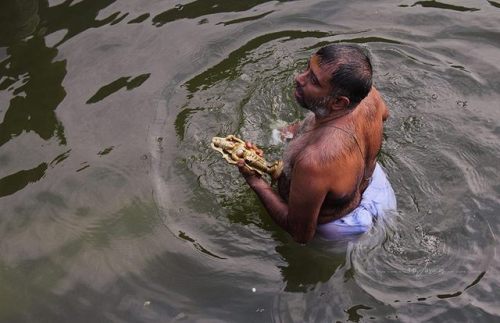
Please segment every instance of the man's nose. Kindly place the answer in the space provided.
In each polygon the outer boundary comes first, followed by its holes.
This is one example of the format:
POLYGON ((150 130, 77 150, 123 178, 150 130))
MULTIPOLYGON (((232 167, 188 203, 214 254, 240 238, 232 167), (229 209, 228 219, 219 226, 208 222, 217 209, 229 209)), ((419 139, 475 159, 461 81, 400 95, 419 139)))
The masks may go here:
POLYGON ((298 85, 303 86, 305 85, 305 80, 306 72, 301 72, 303 73, 300 73, 295 76, 295 80, 298 85))

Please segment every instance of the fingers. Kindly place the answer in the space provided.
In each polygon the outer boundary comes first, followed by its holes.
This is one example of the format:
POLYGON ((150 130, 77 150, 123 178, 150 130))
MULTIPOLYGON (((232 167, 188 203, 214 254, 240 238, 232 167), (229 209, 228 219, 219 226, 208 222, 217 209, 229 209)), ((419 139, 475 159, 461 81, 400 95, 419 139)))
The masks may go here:
POLYGON ((240 172, 245 178, 252 176, 255 176, 256 174, 254 171, 249 169, 246 165, 244 160, 242 159, 241 159, 237 161, 237 165, 240 172))
POLYGON ((245 144, 246 148, 249 149, 255 149, 256 147, 256 145, 249 141, 246 141, 245 144))
POLYGON ((263 150, 258 148, 257 145, 256 145, 249 141, 245 142, 246 149, 254 150, 256 153, 258 155, 262 157, 263 155, 263 150))
POLYGON ((251 173, 252 171, 247 168, 244 159, 239 159, 237 162, 237 166, 242 174, 251 173))

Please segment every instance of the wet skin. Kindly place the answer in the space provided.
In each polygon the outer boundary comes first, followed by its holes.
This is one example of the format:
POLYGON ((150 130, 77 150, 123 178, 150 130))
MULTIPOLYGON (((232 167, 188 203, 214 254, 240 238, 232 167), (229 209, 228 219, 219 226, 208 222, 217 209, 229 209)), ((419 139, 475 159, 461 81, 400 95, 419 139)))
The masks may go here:
POLYGON ((377 90, 373 87, 367 96, 354 108, 348 108, 349 98, 342 96, 333 98, 329 95, 333 89, 330 83, 330 74, 327 65, 321 65, 318 57, 313 54, 305 71, 295 77, 296 86, 295 96, 300 105, 312 111, 297 127, 288 127, 295 134, 286 149, 283 158, 285 165, 283 174, 278 181, 278 194, 262 178, 240 166, 240 170, 250 187, 254 190, 274 221, 289 233, 298 242, 304 243, 310 241, 314 236, 317 224, 325 223, 343 217, 358 206, 363 192, 367 186, 376 164, 376 157, 381 147, 383 127, 383 122, 388 116, 388 110, 377 90))

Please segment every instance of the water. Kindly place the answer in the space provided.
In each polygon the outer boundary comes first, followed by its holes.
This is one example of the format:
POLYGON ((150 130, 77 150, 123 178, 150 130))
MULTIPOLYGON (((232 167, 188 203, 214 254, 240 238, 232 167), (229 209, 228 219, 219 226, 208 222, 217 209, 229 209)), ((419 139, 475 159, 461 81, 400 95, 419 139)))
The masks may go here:
POLYGON ((450 321, 493 322, 500 318, 500 263, 496 257, 498 240, 500 129, 499 2, 377 1, 228 1, 224 0, 170 1, 16 0, 0 4, 0 322, 142 322, 175 321, 199 322, 450 321), (390 108, 381 158, 398 197, 399 213, 355 243, 337 247, 319 240, 301 247, 272 222, 235 169, 230 168, 207 146, 212 136, 233 133, 260 144, 270 160, 279 158, 284 147, 271 144, 271 130, 279 123, 300 119, 304 112, 293 102, 292 79, 315 49, 332 42, 358 43, 369 51, 375 70, 375 83, 390 108))

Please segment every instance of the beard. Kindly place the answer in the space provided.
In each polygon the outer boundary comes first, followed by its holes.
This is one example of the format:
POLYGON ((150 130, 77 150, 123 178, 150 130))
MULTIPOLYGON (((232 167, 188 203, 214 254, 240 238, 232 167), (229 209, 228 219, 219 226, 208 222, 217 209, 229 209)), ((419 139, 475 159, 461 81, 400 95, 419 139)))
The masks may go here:
POLYGON ((295 94, 295 97, 300 106, 314 113, 317 118, 323 118, 329 115, 330 111, 328 104, 331 98, 330 96, 315 98, 310 98, 306 96, 301 88, 297 86, 295 94))

